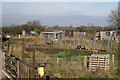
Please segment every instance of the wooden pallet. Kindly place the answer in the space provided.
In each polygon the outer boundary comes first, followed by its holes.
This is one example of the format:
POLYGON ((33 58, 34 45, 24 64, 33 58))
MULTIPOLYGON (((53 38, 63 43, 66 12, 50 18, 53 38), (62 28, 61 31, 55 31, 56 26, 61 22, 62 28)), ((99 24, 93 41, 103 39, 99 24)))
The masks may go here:
POLYGON ((88 65, 88 69, 91 71, 95 71, 99 69, 105 70, 109 70, 109 55, 98 55, 92 54, 94 55, 88 56, 88 61, 89 61, 88 65))

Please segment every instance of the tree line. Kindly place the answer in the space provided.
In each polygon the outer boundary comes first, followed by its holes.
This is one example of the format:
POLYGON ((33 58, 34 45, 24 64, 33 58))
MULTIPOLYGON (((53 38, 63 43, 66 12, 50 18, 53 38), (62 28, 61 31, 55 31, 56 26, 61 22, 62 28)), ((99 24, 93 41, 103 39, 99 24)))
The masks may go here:
POLYGON ((14 25, 8 26, 10 27, 6 26, 2 27, 2 32, 4 32, 6 34, 15 34, 22 33, 23 29, 24 30, 27 32, 36 30, 39 31, 44 31, 45 29, 45 27, 41 26, 40 22, 36 20, 32 21, 29 21, 25 24, 16 26, 14 25))

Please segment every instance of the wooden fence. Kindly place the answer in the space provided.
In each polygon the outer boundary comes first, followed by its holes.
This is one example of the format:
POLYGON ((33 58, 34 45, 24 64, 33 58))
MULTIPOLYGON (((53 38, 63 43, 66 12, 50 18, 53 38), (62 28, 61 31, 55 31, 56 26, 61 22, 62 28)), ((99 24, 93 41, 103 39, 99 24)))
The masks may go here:
MULTIPOLYGON (((82 70, 84 66, 84 57, 76 58, 68 57, 70 58, 37 58, 36 61, 36 65, 40 66, 41 65, 45 65, 45 69, 47 70, 54 69, 58 69, 62 68, 63 69, 67 69, 72 68, 74 70, 82 70)), ((32 63, 32 59, 27 59, 28 61, 32 63)))
MULTIPOLYGON (((19 79, 17 80, 21 79, 20 80, 24 79, 28 80, 33 79, 39 79, 42 77, 39 76, 38 71, 39 66, 34 68, 33 70, 33 64, 27 62, 23 60, 19 59, 12 55, 10 55, 6 53, 3 54, 4 58, 4 67, 3 65, 4 68, 3 69, 6 74, 7 72, 7 76, 8 74, 9 76, 12 80, 16 79, 14 80, 19 79), (35 70, 35 74, 33 73, 35 70)), ((54 80, 58 80, 60 79, 56 77, 45 72, 44 76, 42 78, 47 80, 54 79, 54 80)))
MULTIPOLYGON (((26 62, 15 57, 11 55, 7 54, 4 55, 5 61, 5 65, 4 69, 7 73, 11 75, 12 78, 33 78, 33 77, 34 73, 33 75, 32 65, 28 63, 26 63, 26 62)), ((36 76, 37 78, 37 73, 36 76)))
MULTIPOLYGON (((111 64, 114 63, 114 55, 112 55, 112 60, 111 60, 109 55, 108 54, 106 55, 98 55, 94 54, 90 56, 84 56, 76 58, 75 57, 63 58, 38 58, 37 57, 36 62, 37 60, 36 65, 45 65, 45 69, 48 70, 52 69, 54 68, 55 70, 60 68, 69 69, 67 68, 72 68, 74 70, 81 70, 85 69, 86 70, 95 71, 99 69, 105 70, 109 70, 110 64, 111 62, 111 64)), ((32 59, 26 59, 30 62, 32 62, 32 59)))
POLYGON ((2 52, 3 54, 4 61, 3 59, 4 63, 3 64, 3 72, 2 70, 3 74, 4 74, 8 77, 12 79, 19 79, 17 80, 21 79, 19 80, 24 79, 29 79, 27 80, 35 78, 34 79, 46 78, 47 76, 47 79, 45 80, 49 80, 51 78, 55 80, 60 80, 54 76, 50 75, 51 74, 46 73, 45 72, 43 69, 43 71, 45 74, 42 76, 41 75, 39 71, 38 73, 38 68, 42 67, 40 66, 34 67, 36 66, 35 63, 36 63, 35 60, 35 48, 33 51, 33 56, 32 63, 29 63, 25 61, 25 57, 24 54, 25 56, 24 49, 24 37, 22 40, 22 59, 19 59, 12 55, 13 54, 9 51, 10 49, 10 40, 8 40, 8 48, 7 52, 2 52), (49 79, 48 77, 49 75, 49 79))

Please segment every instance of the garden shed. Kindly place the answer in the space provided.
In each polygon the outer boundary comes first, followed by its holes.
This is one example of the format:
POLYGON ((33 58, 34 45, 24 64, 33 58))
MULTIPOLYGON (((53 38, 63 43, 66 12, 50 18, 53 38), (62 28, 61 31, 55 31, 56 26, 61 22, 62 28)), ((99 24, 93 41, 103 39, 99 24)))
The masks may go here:
POLYGON ((59 32, 42 32, 43 36, 43 40, 48 43, 55 43, 53 42, 60 44, 61 44, 62 38, 62 33, 64 32, 60 31, 57 31, 59 32))

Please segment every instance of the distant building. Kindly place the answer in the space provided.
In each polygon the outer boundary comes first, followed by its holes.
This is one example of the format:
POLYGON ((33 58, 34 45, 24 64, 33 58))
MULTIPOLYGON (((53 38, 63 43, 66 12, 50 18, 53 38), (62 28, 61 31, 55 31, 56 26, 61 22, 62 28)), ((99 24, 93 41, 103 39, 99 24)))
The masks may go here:
POLYGON ((48 43, 52 43, 56 41, 60 44, 62 40, 62 33, 64 32, 61 31, 57 31, 59 32, 42 32, 43 36, 43 40, 48 43))
POLYGON ((110 40, 112 35, 112 40, 116 40, 115 39, 117 36, 116 32, 118 31, 97 31, 95 35, 95 40, 110 40))
POLYGON ((95 34, 95 40, 100 40, 101 35, 100 37, 100 31, 97 31, 95 34))
POLYGON ((79 32, 79 35, 81 35, 85 36, 86 34, 86 32, 79 32))
POLYGON ((26 36, 26 31, 24 29, 22 32, 22 36, 26 36))
POLYGON ((66 29, 65 32, 65 37, 73 37, 74 34, 74 30, 72 29, 66 29))

